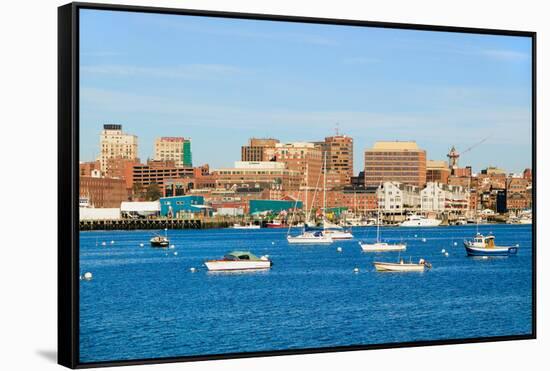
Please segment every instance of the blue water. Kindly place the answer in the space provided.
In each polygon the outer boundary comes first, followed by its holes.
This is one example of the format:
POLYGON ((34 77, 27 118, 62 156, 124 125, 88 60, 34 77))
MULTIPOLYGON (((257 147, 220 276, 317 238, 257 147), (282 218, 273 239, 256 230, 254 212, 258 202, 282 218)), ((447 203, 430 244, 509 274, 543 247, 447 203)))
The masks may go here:
POLYGON ((484 259, 467 257, 461 241, 475 234, 476 226, 463 226, 428 228, 382 228, 384 239, 408 242, 407 251, 400 256, 416 261, 421 257, 432 263, 433 268, 423 273, 383 273, 374 271, 373 260, 397 261, 398 253, 362 253, 356 241, 374 238, 375 228, 354 228, 355 239, 326 246, 306 246, 288 245, 285 239, 286 230, 188 230, 167 232, 175 249, 153 249, 148 246, 151 231, 81 232, 80 271, 93 273, 93 281, 80 281, 80 362, 88 362, 305 348, 527 334, 532 333, 531 260, 531 225, 487 225, 478 227, 481 233, 493 231, 499 245, 521 245, 516 257, 484 259), (274 263, 270 272, 208 273, 202 263, 207 259, 220 257, 234 249, 249 250, 259 256, 268 253, 274 263), (442 248, 450 252, 448 257, 441 253, 442 248), (355 267, 360 268, 360 273, 352 273, 355 267), (191 266, 198 269, 194 274, 190 270, 191 266))

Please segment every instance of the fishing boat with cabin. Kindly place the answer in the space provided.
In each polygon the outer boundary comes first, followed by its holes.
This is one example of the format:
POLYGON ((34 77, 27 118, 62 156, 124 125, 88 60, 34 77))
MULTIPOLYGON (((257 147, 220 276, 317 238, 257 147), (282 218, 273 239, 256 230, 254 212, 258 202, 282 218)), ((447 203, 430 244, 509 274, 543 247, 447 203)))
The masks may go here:
POLYGON ((495 236, 490 234, 490 235, 485 236, 479 233, 477 233, 473 240, 464 240, 464 246, 468 256, 508 256, 517 254, 518 250, 518 246, 497 246, 495 243, 495 236))

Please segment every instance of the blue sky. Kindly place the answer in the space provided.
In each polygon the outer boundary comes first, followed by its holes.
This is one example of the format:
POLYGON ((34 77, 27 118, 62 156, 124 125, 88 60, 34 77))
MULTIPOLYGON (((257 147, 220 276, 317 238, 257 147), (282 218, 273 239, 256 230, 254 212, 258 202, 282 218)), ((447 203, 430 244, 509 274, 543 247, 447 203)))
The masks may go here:
POLYGON ((473 165, 475 172, 491 164, 516 172, 531 166, 531 44, 529 38, 309 24, 86 10, 82 10, 80 36, 81 80, 80 155, 83 162, 95 158, 99 148, 99 134, 104 123, 121 123, 125 131, 139 136, 139 153, 142 160, 152 157, 154 139, 159 136, 191 136, 194 165, 208 163, 214 168, 232 165, 240 156, 240 147, 251 137, 275 137, 283 141, 313 141, 333 134, 337 123, 341 132, 354 137, 354 166, 357 173, 363 166, 362 152, 377 140, 415 140, 427 153, 429 159, 444 159, 451 145, 463 150, 487 137, 485 142, 463 156, 460 165, 473 165))

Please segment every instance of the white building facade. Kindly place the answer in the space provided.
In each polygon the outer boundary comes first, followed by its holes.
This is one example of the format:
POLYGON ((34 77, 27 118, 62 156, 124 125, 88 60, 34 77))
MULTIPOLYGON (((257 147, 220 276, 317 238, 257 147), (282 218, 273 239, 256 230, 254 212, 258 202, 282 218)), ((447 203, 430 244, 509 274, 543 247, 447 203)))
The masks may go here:
POLYGON ((420 195, 419 188, 415 186, 396 182, 384 182, 377 191, 378 201, 380 210, 386 212, 395 213, 418 210, 420 207, 420 195))
POLYGON ((469 204, 469 194, 463 187, 444 184, 433 182, 428 182, 425 188, 420 192, 421 210, 424 212, 454 212, 456 213, 468 210, 469 204))
POLYGON ((124 134, 122 131, 122 125, 116 124, 105 124, 100 136, 100 154, 98 158, 100 162, 100 168, 103 175, 107 170, 107 159, 120 158, 133 160, 137 159, 138 153, 138 141, 137 136, 129 134, 124 134))

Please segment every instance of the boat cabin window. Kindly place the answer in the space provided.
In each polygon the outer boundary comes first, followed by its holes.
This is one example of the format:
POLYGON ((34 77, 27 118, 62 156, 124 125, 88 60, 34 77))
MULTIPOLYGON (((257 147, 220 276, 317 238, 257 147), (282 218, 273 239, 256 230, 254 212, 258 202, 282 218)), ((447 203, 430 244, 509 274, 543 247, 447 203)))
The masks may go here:
POLYGON ((249 256, 247 255, 240 255, 238 258, 242 260, 249 260, 249 256))

